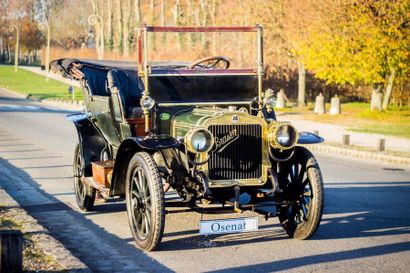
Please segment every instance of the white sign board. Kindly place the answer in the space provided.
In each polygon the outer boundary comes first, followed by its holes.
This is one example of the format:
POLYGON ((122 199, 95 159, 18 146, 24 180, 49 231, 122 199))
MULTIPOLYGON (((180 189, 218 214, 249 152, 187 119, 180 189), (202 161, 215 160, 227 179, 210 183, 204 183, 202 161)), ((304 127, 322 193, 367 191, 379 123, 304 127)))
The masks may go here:
POLYGON ((251 217, 249 218, 237 218, 217 220, 212 220, 200 221, 200 225, 199 232, 202 235, 218 234, 231 233, 245 232, 258 230, 258 217, 251 217))

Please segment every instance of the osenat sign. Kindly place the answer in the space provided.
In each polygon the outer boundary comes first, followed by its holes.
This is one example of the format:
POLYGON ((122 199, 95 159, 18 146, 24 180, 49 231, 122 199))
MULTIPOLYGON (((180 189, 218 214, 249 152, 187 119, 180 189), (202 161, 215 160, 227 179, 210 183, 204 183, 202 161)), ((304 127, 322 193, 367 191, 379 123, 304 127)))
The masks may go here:
POLYGON ((258 221, 257 217, 250 217, 248 218, 238 218, 218 220, 212 220, 200 221, 200 226, 199 233, 202 235, 230 233, 246 232, 258 230, 258 221))

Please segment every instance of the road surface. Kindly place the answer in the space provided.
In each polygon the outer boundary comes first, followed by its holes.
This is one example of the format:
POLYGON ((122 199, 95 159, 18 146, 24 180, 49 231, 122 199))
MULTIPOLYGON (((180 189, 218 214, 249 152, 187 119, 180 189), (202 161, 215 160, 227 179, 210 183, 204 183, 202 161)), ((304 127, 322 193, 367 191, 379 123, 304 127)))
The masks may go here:
MULTIPOLYGON (((260 228, 257 232, 206 237, 198 234, 198 220, 237 217, 235 213, 219 214, 203 214, 182 208, 171 210, 166 217, 166 228, 162 243, 155 252, 143 252, 135 247, 127 224, 124 201, 112 200, 108 203, 97 205, 94 212, 83 213, 77 209, 73 193, 71 164, 76 135, 74 126, 64 118, 70 112, 46 107, 38 103, 12 97, 0 90, 0 186, 10 194, 58 240, 94 272, 170 272, 269 272, 273 271, 306 272, 407 272, 410 267, 410 167, 383 164, 348 158, 334 157, 330 155, 317 155, 325 180, 325 213, 321 224, 315 236, 306 242, 287 238, 276 218, 266 221, 259 216, 260 228)), ((174 198, 171 192, 167 199, 174 198)))

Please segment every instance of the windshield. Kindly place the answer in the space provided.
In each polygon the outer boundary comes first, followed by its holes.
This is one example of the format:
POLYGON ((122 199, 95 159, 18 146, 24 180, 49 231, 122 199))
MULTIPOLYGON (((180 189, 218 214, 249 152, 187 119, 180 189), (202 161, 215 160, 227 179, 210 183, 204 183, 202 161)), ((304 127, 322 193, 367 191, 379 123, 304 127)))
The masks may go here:
POLYGON ((169 68, 176 69, 192 69, 196 70, 213 69, 257 69, 258 59, 258 50, 257 27, 205 27, 201 28, 179 27, 144 27, 142 36, 145 41, 140 43, 142 48, 147 50, 141 55, 142 63, 145 58, 148 63, 153 64, 168 65, 169 68))

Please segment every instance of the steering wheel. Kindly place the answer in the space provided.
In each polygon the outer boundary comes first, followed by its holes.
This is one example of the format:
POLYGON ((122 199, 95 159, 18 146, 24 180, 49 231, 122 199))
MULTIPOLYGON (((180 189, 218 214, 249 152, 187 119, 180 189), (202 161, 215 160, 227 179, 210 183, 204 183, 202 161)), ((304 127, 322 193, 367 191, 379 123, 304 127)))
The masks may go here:
POLYGON ((228 58, 221 56, 210 56, 199 60, 193 63, 190 67, 190 69, 228 69, 230 65, 230 62, 228 58))

